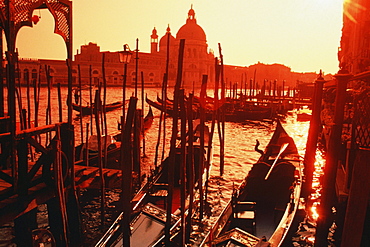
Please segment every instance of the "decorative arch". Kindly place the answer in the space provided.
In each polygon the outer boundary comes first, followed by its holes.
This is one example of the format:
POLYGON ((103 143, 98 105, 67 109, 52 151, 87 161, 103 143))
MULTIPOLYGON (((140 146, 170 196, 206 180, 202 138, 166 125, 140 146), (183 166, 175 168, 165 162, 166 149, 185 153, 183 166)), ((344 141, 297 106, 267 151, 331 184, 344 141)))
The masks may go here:
POLYGON ((37 69, 32 69, 32 77, 31 75, 32 79, 35 79, 36 80, 38 76, 38 72, 37 69))
POLYGON ((113 84, 118 84, 119 72, 115 70, 112 72, 113 78, 113 84))
POLYGON ((23 71, 23 79, 24 83, 29 83, 30 76, 30 72, 28 68, 25 68, 23 71))
POLYGON ((133 85, 135 84, 136 80, 136 74, 134 70, 131 74, 131 81, 133 85))
POLYGON ((93 81, 94 85, 99 85, 99 81, 100 73, 98 70, 94 69, 92 72, 93 81))
POLYGON ((154 74, 155 73, 151 72, 149 74, 149 80, 150 82, 154 82, 154 74))
POLYGON ((100 74, 98 70, 95 69, 95 71, 94 69, 92 73, 93 77, 99 77, 100 74))
MULTIPOLYGON (((55 21, 55 26, 54 33, 61 35, 65 42, 67 50, 68 83, 68 94, 67 98, 68 110, 68 123, 72 124, 72 110, 71 106, 72 98, 72 74, 71 70, 72 66, 72 2, 69 0, 0 0, 0 26, 4 31, 7 44, 6 58, 8 62, 8 70, 9 72, 7 77, 9 94, 9 115, 11 119, 11 126, 15 126, 14 122, 16 114, 15 90, 15 65, 18 55, 15 48, 17 34, 21 27, 26 26, 32 27, 32 15, 34 10, 47 8, 53 16, 55 21)), ((15 135, 15 127, 12 127, 11 134, 15 135)))
POLYGON ((54 67, 50 67, 49 72, 50 76, 54 76, 56 69, 54 67))
POLYGON ((8 45, 8 51, 13 51, 9 48, 14 48, 15 44, 16 36, 21 27, 26 26, 32 27, 32 14, 35 9, 43 9, 47 8, 53 16, 55 21, 55 26, 54 33, 61 35, 65 42, 68 48, 71 44, 72 28, 72 2, 68 0, 20 0, 6 1, 4 0, 0 2, 0 26, 4 29, 8 45))
POLYGON ((191 69, 197 69, 197 66, 194 64, 190 64, 189 67, 191 69))

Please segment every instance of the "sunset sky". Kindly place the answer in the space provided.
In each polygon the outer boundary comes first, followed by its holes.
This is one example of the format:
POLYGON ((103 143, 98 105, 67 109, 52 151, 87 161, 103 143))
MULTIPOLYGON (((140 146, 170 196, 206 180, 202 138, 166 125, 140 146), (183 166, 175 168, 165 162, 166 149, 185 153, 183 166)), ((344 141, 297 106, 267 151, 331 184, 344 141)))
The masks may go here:
MULTIPOLYGON (((168 23, 175 37, 179 28, 185 24, 188 11, 192 4, 196 14, 197 24, 201 26, 206 34, 208 46, 218 57, 218 43, 221 44, 225 64, 247 66, 260 62, 268 64, 278 63, 286 65, 296 72, 318 72, 321 68, 325 74, 338 72, 337 52, 340 42, 342 23, 342 14, 343 4, 342 0, 195 0, 191 1, 185 0, 73 0, 73 54, 83 45, 92 42, 97 43, 103 51, 117 51, 122 50, 122 45, 127 43, 134 51, 137 37, 139 41, 139 51, 150 52, 150 37, 153 26, 157 29, 159 38, 165 34, 168 23)), ((66 51, 63 39, 59 35, 53 34, 54 24, 51 14, 45 10, 37 10, 33 13, 41 16, 40 22, 32 28, 24 27, 19 31, 17 38, 17 45, 20 57, 27 58, 41 58, 66 59, 66 51)))

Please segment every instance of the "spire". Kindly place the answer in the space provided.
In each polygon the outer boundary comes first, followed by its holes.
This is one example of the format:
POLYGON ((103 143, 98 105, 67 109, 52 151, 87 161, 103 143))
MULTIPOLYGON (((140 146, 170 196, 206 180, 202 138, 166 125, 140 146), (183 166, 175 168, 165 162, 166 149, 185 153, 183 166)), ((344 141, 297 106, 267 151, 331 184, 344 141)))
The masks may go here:
POLYGON ((158 39, 157 31, 155 27, 154 27, 152 31, 152 33, 151 38, 154 39, 158 39))
POLYGON ((194 21, 196 23, 195 15, 195 11, 193 10, 193 6, 191 3, 191 8, 188 12, 188 16, 187 23, 191 21, 194 21))
POLYGON ((169 24, 168 25, 168 26, 166 30, 166 33, 171 33, 170 30, 171 30, 169 24))

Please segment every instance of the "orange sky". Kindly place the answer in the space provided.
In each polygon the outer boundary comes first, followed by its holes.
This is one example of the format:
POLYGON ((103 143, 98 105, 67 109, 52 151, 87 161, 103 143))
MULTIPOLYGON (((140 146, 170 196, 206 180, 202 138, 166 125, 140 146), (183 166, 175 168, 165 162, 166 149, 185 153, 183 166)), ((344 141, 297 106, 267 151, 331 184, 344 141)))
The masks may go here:
MULTIPOLYGON (((223 50, 225 64, 248 66, 258 62, 270 64, 275 63, 284 64, 297 72, 317 72, 321 69, 326 73, 336 73, 338 69, 337 52, 341 35, 342 21, 342 0, 192 0, 106 0, 102 1, 80 0, 73 0, 73 35, 74 55, 81 45, 91 42, 97 43, 103 51, 117 51, 122 49, 122 45, 128 43, 131 49, 135 49, 135 39, 139 38, 139 51, 150 52, 150 36, 152 29, 156 27, 159 37, 164 36, 168 23, 174 36, 179 28, 185 23, 188 11, 192 3, 196 14, 197 22, 204 30, 207 36, 208 47, 218 55, 218 42, 223 50)), ((20 57, 29 58, 45 58, 66 59, 66 51, 64 42, 59 35, 53 34, 54 24, 51 14, 44 10, 37 10, 33 13, 41 16, 40 22, 32 28, 23 27, 17 35, 17 45, 20 57)))

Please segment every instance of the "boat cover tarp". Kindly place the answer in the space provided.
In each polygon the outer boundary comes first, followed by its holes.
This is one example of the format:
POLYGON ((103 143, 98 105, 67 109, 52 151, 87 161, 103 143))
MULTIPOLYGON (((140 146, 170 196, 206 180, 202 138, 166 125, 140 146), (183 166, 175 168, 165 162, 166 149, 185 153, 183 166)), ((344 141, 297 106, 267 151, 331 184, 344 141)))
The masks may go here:
POLYGON ((132 226, 132 230, 133 229, 130 242, 131 246, 150 246, 160 238, 163 234, 164 229, 165 225, 165 222, 158 220, 150 215, 143 213, 142 213, 132 226))

